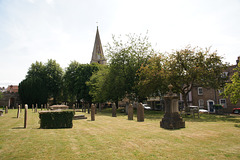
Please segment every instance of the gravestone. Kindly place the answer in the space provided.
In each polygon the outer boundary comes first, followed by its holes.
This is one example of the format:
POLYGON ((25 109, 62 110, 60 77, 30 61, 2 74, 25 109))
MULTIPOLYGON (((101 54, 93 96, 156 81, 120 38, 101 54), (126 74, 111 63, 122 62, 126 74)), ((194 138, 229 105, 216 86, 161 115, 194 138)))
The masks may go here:
POLYGON ((168 85, 169 89, 170 90, 167 95, 164 96, 165 106, 165 114, 160 123, 160 127, 167 129, 174 129, 185 128, 185 123, 179 113, 178 102, 178 98, 177 94, 173 93, 172 90, 173 86, 172 85, 168 85))
POLYGON ((27 128, 27 115, 28 105, 25 105, 25 109, 24 120, 24 128, 27 128))
POLYGON ((133 105, 131 103, 128 108, 128 120, 133 120, 133 105))
POLYGON ((18 105, 17 116, 18 119, 20 116, 20 105, 18 105))
POLYGON ((95 121, 95 105, 93 103, 91 106, 91 121, 95 121))
POLYGON ((116 112, 117 108, 116 110, 116 106, 114 102, 112 105, 112 117, 117 117, 116 112))
POLYGON ((43 109, 43 104, 41 104, 41 112, 43 109))
POLYGON ((142 104, 143 103, 139 103, 137 109, 137 121, 140 122, 144 122, 144 108, 142 104))
POLYGON ((36 104, 35 109, 35 111, 33 112, 37 113, 38 104, 36 104))
POLYGON ((5 111, 1 110, 0 111, 0 116, 3 116, 3 112, 5 111))
POLYGON ((44 110, 48 109, 47 108, 47 104, 44 104, 44 110))
POLYGON ((8 106, 6 106, 5 109, 5 114, 9 113, 8 112, 8 106))
POLYGON ((128 115, 128 111, 129 105, 130 104, 126 103, 125 110, 126 115, 128 115))
POLYGON ((32 104, 32 111, 33 113, 34 105, 34 104, 32 104))

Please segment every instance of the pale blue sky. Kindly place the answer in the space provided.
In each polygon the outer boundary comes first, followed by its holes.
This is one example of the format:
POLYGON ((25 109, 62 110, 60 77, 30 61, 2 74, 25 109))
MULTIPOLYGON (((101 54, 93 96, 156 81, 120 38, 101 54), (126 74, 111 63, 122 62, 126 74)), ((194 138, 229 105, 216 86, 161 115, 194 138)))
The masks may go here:
POLYGON ((12 84, 17 84, 24 79, 30 65, 36 61, 41 61, 45 63, 49 59, 54 59, 64 68, 68 66, 71 61, 75 60, 81 63, 90 63, 96 29, 96 23, 98 20, 101 40, 104 46, 111 41, 112 34, 117 35, 121 34, 123 35, 131 33, 144 34, 148 31, 149 40, 155 49, 161 52, 171 52, 172 50, 184 48, 187 45, 198 46, 203 48, 212 46, 212 51, 217 50, 220 55, 225 57, 224 61, 235 64, 237 58, 240 54, 240 0, 138 0, 0 0, 0 56, 1 60, 0 79, 0 86, 6 86, 12 84))

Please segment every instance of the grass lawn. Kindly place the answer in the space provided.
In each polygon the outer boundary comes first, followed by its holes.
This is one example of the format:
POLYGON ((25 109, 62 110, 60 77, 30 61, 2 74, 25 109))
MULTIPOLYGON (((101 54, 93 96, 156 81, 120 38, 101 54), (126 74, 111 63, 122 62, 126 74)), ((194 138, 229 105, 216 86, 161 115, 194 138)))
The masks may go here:
MULTIPOLYGON (((240 159, 240 116, 235 117, 231 116, 201 115, 200 119, 194 119, 190 117, 184 119, 186 122, 186 128, 175 130, 167 130, 160 128, 160 121, 163 116, 163 112, 145 111, 145 122, 136 122, 136 111, 132 122, 127 119, 127 115, 118 112, 117 117, 111 117, 111 113, 110 109, 106 109, 101 112, 96 114, 96 121, 90 121, 90 114, 85 114, 89 119, 73 120, 73 128, 69 129, 39 129, 39 123, 38 113, 34 113, 29 108, 28 113, 28 120, 27 129, 23 129, 23 110, 19 119, 16 118, 18 111, 9 109, 9 113, 0 118, 0 159, 46 159, 44 160, 53 159, 103 159, 101 160, 111 159, 173 159, 240 159)), ((83 114, 80 111, 75 114, 83 114)))

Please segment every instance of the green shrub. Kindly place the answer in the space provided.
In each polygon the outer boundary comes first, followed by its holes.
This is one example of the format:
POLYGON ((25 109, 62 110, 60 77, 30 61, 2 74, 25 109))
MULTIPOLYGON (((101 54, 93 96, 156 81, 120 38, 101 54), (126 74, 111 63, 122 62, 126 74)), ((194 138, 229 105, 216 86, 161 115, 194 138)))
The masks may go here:
POLYGON ((65 128, 72 128, 73 126, 72 119, 73 121, 74 111, 42 111, 44 112, 39 112, 40 124, 40 128, 47 129, 65 128))

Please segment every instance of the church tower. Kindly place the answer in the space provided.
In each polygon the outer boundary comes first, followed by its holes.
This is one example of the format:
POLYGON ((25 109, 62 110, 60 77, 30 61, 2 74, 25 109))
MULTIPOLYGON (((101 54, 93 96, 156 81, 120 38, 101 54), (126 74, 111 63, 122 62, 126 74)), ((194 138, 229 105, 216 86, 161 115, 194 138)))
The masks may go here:
POLYGON ((101 42, 99 33, 98 28, 97 26, 97 30, 95 40, 94 46, 92 54, 92 58, 90 63, 95 63, 93 62, 101 64, 106 64, 106 60, 103 53, 103 50, 101 42))

